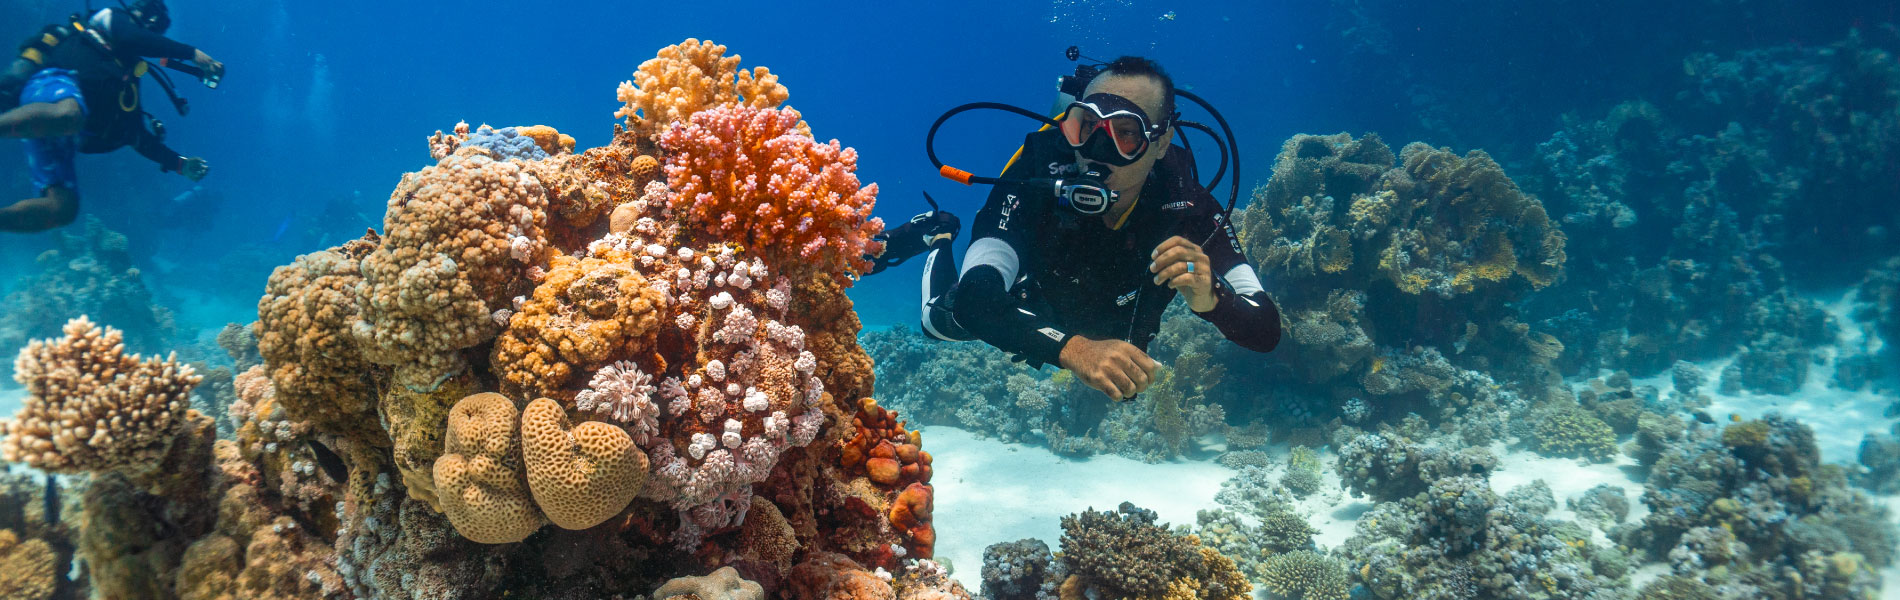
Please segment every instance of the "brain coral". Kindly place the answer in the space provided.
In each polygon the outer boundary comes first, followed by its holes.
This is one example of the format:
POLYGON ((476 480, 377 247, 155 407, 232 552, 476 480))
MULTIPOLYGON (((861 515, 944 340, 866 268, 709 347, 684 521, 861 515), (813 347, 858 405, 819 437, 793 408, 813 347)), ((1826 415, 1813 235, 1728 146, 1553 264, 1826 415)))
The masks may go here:
POLYGON ((649 462, 624 429, 598 422, 584 422, 570 428, 568 417, 558 402, 539 397, 522 412, 521 437, 529 487, 536 502, 551 522, 566 529, 584 529, 592 527, 620 512, 639 492, 647 474, 649 462))
POLYGON ((787 89, 764 67, 756 67, 748 72, 737 68, 739 55, 725 56, 726 46, 690 38, 679 44, 662 48, 655 58, 643 62, 634 74, 634 79, 618 86, 617 98, 626 105, 614 115, 626 119, 628 129, 646 138, 655 138, 671 124, 687 120, 692 114, 714 106, 734 103, 756 108, 776 108, 789 96, 787 89))
POLYGON ((190 366, 178 363, 175 356, 164 359, 125 354, 120 330, 95 325, 83 315, 64 324, 65 338, 33 341, 19 353, 13 378, 25 386, 28 394, 19 413, 10 421, 0 422, 0 433, 7 434, 0 451, 5 460, 52 472, 101 471, 155 466, 168 450, 185 422, 190 392, 202 379, 190 366))
POLYGON ((537 259, 544 243, 547 195, 541 182, 515 161, 499 162, 479 154, 456 154, 442 159, 438 164, 404 176, 389 200, 382 244, 362 260, 363 283, 359 297, 360 314, 351 329, 362 355, 372 363, 396 366, 399 379, 424 384, 461 368, 455 351, 477 345, 500 330, 491 314, 507 296, 509 284, 525 273, 527 262, 537 259))
POLYGON ((507 328, 494 346, 491 363, 509 389, 527 395, 549 395, 567 385, 576 372, 593 371, 617 359, 629 357, 648 343, 645 339, 658 328, 665 308, 665 298, 640 275, 631 253, 622 251, 584 257, 556 256, 546 277, 508 321, 507 328))
POLYGON ((541 527, 543 518, 530 499, 530 493, 522 475, 521 444, 516 428, 517 412, 512 402, 499 394, 481 393, 466 397, 457 403, 450 414, 444 453, 434 464, 434 479, 442 511, 463 536, 475 542, 494 544, 520 541, 541 527))
POLYGON ((884 228, 881 219, 870 217, 877 191, 876 184, 861 186, 856 175, 857 152, 833 142, 822 144, 796 129, 801 117, 796 110, 722 106, 694 113, 689 121, 666 131, 659 144, 667 152, 665 168, 669 185, 677 191, 672 209, 684 213, 689 228, 742 247, 777 265, 796 265, 800 273, 864 273, 871 265, 862 256, 881 252, 881 244, 871 239, 884 228))

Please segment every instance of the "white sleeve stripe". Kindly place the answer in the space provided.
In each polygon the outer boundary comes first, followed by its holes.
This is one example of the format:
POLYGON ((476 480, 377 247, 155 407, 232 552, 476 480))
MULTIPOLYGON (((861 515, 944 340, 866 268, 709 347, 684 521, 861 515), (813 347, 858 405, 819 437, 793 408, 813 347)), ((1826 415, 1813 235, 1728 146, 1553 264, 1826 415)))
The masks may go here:
POLYGON ((1017 254, 1009 244, 997 238, 988 237, 975 240, 966 252, 964 264, 959 276, 967 274, 972 268, 982 265, 992 266, 998 270, 1003 277, 1006 292, 1013 287, 1018 275, 1019 261, 1017 254))
POLYGON ((1242 263, 1229 270, 1223 277, 1231 288, 1239 295, 1248 295, 1265 291, 1256 273, 1250 265, 1242 263))

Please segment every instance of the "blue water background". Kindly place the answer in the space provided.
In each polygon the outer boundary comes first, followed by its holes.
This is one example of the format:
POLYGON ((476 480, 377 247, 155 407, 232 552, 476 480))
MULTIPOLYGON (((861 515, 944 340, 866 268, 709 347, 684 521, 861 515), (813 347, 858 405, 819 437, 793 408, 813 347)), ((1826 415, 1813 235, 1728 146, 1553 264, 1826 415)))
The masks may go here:
MULTIPOLYGON (((173 148, 209 159, 215 169, 197 193, 217 199, 214 207, 180 212, 168 207, 193 184, 155 169, 131 151, 80 160, 84 212, 127 234, 146 279, 187 330, 250 321, 270 268, 379 226, 385 200, 402 173, 428 165, 425 135, 456 124, 552 125, 589 147, 609 142, 616 85, 659 48, 693 36, 726 44, 749 66, 769 66, 819 135, 859 149, 861 179, 880 185, 879 213, 894 223, 924 209, 922 190, 970 217, 986 193, 938 178, 922 152, 923 133, 940 111, 964 102, 988 99, 1040 109, 1052 103, 1055 78, 1073 69, 1060 52, 1073 43, 1095 59, 1138 53, 1159 59, 1182 85, 1220 105, 1243 142, 1243 192, 1264 180, 1281 140, 1296 132, 1377 131, 1396 144, 1418 139, 1465 149, 1481 144, 1510 166, 1553 131, 1561 113, 1594 110, 1663 88, 1679 74, 1684 53, 1839 40, 1848 28, 1895 20, 1893 3, 1782 3, 1514 2, 1149 2, 816 3, 254 2, 177 0, 171 37, 201 46, 230 67, 223 88, 213 91, 180 77, 194 112, 178 118, 147 83, 148 109, 169 122, 173 148), (1420 81, 1475 107, 1513 107, 1493 121, 1431 123, 1419 117, 1420 81)), ((1026 130, 1027 120, 995 113, 956 120, 939 140, 942 157, 978 173, 997 170, 1026 130)), ((910 321, 916 316, 918 260, 853 290, 867 327, 910 321)), ((0 1, 0 40, 19 39, 82 3, 0 1)), ((11 291, 53 234, 0 236, 0 290, 11 291)), ((0 143, 0 188, 10 199, 31 195, 17 143, 0 143)))

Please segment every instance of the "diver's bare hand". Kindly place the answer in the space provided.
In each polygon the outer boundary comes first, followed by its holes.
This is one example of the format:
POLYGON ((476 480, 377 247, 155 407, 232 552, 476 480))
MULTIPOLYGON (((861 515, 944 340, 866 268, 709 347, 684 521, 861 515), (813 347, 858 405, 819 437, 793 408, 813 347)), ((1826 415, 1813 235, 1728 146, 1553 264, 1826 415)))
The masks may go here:
POLYGON ((183 160, 180 170, 181 174, 194 182, 199 181, 205 177, 208 173, 210 168, 208 162, 204 159, 200 157, 191 157, 183 160))
POLYGON ((1155 274, 1154 282, 1158 285, 1164 284, 1182 294, 1191 309, 1199 314, 1215 309, 1219 298, 1214 294, 1212 286, 1212 269, 1209 259, 1199 246, 1181 236, 1174 236, 1163 242, 1153 251, 1150 271, 1155 274))
POLYGON ((1096 340, 1074 335, 1064 344, 1059 356, 1060 366, 1071 371, 1079 380, 1116 401, 1128 400, 1146 389, 1152 384, 1158 364, 1137 347, 1123 340, 1096 340))
POLYGON ((196 50, 192 60, 202 68, 208 77, 217 78, 221 78, 224 73, 224 65, 201 50, 196 50))

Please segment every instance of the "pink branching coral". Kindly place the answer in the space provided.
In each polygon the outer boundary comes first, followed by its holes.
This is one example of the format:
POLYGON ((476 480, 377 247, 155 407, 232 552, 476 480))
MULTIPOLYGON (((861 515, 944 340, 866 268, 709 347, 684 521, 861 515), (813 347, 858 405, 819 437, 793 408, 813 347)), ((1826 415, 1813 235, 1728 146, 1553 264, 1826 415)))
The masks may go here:
POLYGON ((29 395, 16 418, 0 426, 7 437, 0 444, 0 453, 6 460, 53 472, 101 471, 151 466, 164 456, 185 421, 191 389, 202 380, 190 366, 177 363, 175 355, 163 359, 125 354, 120 330, 97 326, 83 315, 66 323, 64 339, 32 341, 15 362, 15 379, 26 386, 29 395))
POLYGON ((861 186, 856 175, 857 152, 834 141, 823 144, 796 130, 801 115, 794 109, 765 109, 741 106, 721 106, 694 113, 689 122, 676 125, 661 135, 660 144, 667 154, 665 168, 670 186, 678 192, 671 208, 685 218, 689 228, 740 246, 776 264, 794 264, 817 273, 864 273, 871 265, 862 256, 881 252, 881 244, 871 238, 884 229, 881 219, 869 217, 878 192, 875 184, 861 186))

